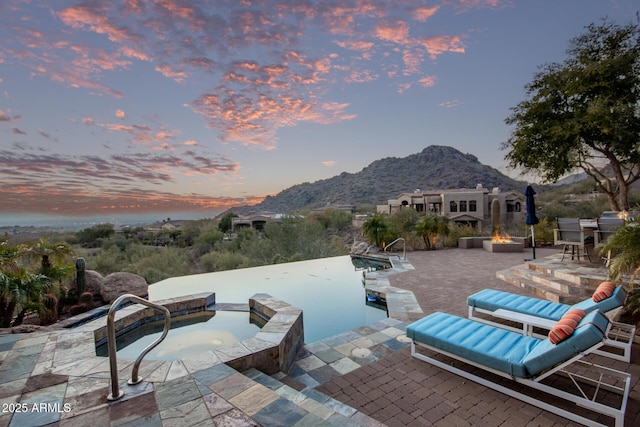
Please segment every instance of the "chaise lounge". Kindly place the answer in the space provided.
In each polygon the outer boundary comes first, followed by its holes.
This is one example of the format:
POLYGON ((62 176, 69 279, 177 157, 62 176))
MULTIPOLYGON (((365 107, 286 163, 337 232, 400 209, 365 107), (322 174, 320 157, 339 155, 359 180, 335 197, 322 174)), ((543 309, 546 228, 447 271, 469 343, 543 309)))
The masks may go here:
MULTIPOLYGON (((533 327, 549 331, 559 319, 572 308, 581 309, 588 313, 594 310, 599 310, 611 317, 619 309, 623 307, 626 296, 626 292, 622 286, 616 286, 609 282, 603 282, 596 290, 592 296, 574 305, 563 304, 541 299, 488 289, 476 293, 467 297, 468 311, 468 318, 477 321, 507 329, 516 332, 521 331, 524 335, 541 336, 534 334, 533 327), (497 318, 523 325, 521 329, 505 324, 490 319, 497 318)), ((617 322, 611 322, 611 327, 605 342, 606 349, 598 350, 595 353, 626 362, 630 362, 635 326, 617 322)))
POLYGON ((630 374, 580 360, 586 355, 603 345, 610 322, 599 310, 586 314, 580 310, 573 310, 565 315, 552 330, 548 338, 541 339, 441 312, 431 314, 407 326, 406 335, 412 340, 411 353, 413 357, 568 419, 588 425, 604 425, 600 414, 614 419, 617 427, 623 426, 626 407, 630 386, 630 374), (505 381, 492 381, 484 375, 478 375, 443 359, 441 355, 458 360, 530 388, 547 393, 552 399, 543 400, 544 396, 527 394, 526 388, 503 385, 505 381), (437 353, 432 356, 418 351, 418 347, 437 353), (554 381, 558 377, 563 381, 561 385, 554 381))

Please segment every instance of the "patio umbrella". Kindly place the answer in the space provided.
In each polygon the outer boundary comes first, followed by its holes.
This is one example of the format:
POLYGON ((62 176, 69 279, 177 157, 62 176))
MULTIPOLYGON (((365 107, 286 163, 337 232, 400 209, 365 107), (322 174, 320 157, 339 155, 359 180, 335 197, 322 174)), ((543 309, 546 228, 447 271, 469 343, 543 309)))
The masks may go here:
POLYGON ((539 220, 534 212, 536 211, 534 195, 537 193, 533 189, 531 185, 528 185, 525 190, 526 202, 526 209, 527 213, 526 218, 526 224, 531 226, 531 233, 533 256, 533 260, 536 257, 535 252, 535 248, 534 225, 539 223, 539 220))

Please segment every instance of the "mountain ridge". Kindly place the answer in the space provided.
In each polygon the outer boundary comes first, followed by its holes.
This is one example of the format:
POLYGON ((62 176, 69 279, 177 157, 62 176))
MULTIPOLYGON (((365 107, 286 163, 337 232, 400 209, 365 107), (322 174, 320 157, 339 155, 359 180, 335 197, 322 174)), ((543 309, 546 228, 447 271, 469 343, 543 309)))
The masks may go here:
POLYGON ((435 189, 474 188, 479 184, 490 189, 498 186, 503 191, 516 190, 523 192, 528 183, 508 177, 491 166, 481 164, 475 155, 463 153, 453 147, 436 145, 430 145, 418 153, 403 157, 388 157, 377 160, 355 173, 343 172, 330 178, 297 184, 283 190, 273 196, 268 196, 259 204, 229 209, 235 213, 244 214, 252 212, 268 211, 280 213, 319 208, 332 204, 377 205, 397 197, 400 193, 411 192, 417 189, 435 189))

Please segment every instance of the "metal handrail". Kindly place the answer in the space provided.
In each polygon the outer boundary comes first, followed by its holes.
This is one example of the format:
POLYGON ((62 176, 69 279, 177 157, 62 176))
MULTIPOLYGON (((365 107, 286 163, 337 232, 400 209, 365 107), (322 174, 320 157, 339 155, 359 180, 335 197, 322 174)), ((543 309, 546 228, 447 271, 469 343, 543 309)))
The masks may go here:
POLYGON ((110 307, 107 317, 107 339, 111 378, 111 393, 107 397, 109 401, 114 401, 120 399, 124 395, 124 391, 119 390, 117 362, 116 347, 116 341, 114 323, 115 313, 124 302, 131 301, 144 305, 162 312, 165 317, 163 332, 161 336, 142 350, 134 363, 132 373, 132 377, 128 382, 129 385, 137 384, 142 380, 138 376, 139 366, 144 356, 161 342, 167 335, 170 327, 171 317, 169 310, 165 307, 151 302, 140 297, 130 294, 125 294, 116 299, 110 307))
POLYGON ((397 238, 389 244, 385 246, 384 251, 385 252, 386 252, 388 248, 399 241, 402 241, 403 243, 403 256, 402 258, 406 260, 406 243, 404 238, 397 238))

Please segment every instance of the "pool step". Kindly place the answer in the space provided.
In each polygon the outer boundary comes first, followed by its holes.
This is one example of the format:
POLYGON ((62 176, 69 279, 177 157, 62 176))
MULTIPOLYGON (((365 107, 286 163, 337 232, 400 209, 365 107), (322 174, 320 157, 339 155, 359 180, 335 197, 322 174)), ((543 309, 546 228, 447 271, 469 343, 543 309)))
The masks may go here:
POLYGON ((519 288, 526 289, 540 298, 568 304, 574 304, 591 296, 599 284, 607 278, 607 270, 599 263, 574 262, 567 258, 563 260, 561 254, 539 259, 528 260, 523 264, 504 270, 496 272, 496 277, 519 288))
POLYGON ((563 293, 556 289, 540 284, 529 278, 525 277, 512 269, 506 269, 508 270, 497 271, 495 277, 521 289, 525 289, 532 293, 538 298, 545 299, 550 301, 570 304, 574 304, 574 297, 568 294, 563 293))
POLYGON ((296 413, 298 417, 302 416, 296 425, 331 426, 339 425, 362 426, 384 426, 381 423, 359 412, 355 409, 310 387, 296 381, 291 384, 291 378, 282 373, 271 376, 253 368, 242 372, 245 376, 259 384, 272 390, 288 402, 290 407, 289 412, 296 413), (290 386, 282 381, 290 382, 290 386))

